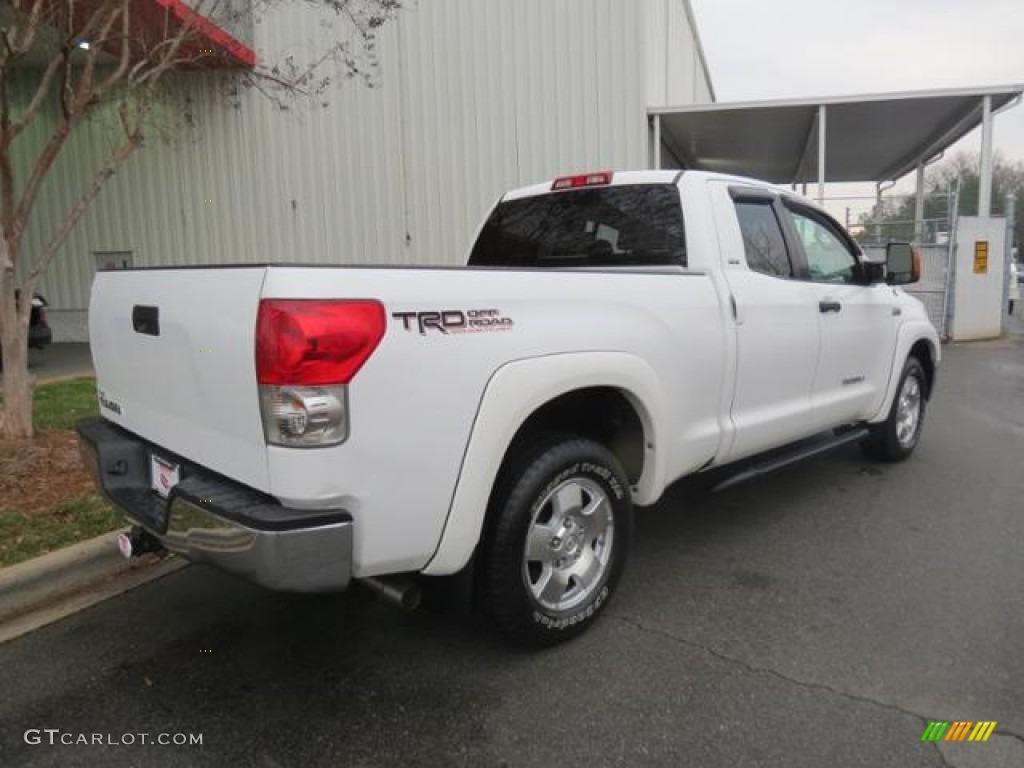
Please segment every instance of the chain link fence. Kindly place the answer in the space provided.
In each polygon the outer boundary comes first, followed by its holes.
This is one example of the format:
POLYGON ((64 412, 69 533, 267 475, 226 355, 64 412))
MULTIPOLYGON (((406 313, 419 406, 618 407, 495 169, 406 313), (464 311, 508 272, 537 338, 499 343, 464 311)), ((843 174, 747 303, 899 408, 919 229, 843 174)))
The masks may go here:
POLYGON ((922 273, 920 282, 905 287, 907 292, 922 301, 932 322, 940 336, 946 337, 948 328, 947 318, 951 288, 955 224, 957 215, 957 196, 955 188, 943 193, 926 195, 923 202, 921 219, 917 218, 918 208, 916 196, 895 194, 882 197, 832 197, 825 201, 828 209, 845 211, 846 227, 859 243, 868 259, 884 261, 886 244, 890 242, 912 242, 920 253, 922 260, 922 273))

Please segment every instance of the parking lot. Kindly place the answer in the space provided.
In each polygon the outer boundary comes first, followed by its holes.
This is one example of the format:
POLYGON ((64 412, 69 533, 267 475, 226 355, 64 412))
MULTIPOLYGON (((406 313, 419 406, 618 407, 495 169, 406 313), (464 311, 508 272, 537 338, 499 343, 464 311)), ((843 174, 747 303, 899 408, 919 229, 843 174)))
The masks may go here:
POLYGON ((479 766, 621 765, 782 766, 1020 766, 1024 758, 1024 335, 988 343, 948 346, 921 446, 908 463, 882 466, 865 462, 852 447, 715 496, 692 480, 675 485, 658 506, 638 514, 637 538, 622 588, 603 620, 575 643, 530 654, 500 645, 470 618, 434 608, 406 615, 359 589, 337 597, 275 595, 206 568, 192 567, 0 647, 0 765, 479 766), (27 744, 28 729, 56 729, 69 734, 202 734, 202 746, 27 744), (924 744, 920 737, 929 720, 996 720, 996 732, 986 744, 924 744))

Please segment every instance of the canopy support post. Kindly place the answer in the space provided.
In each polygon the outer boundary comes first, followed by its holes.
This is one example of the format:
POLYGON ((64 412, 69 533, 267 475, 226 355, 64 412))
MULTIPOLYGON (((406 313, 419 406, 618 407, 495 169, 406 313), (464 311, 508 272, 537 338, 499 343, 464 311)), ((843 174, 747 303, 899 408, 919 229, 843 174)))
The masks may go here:
POLYGON ((980 163, 980 176, 978 213, 979 217, 988 217, 991 213, 992 174, 993 167, 992 118, 992 101, 991 96, 985 95, 982 102, 982 133, 980 163))
POLYGON ((924 238, 924 214, 925 202, 924 198, 925 190, 925 166, 924 162, 919 161, 916 170, 916 187, 914 228, 913 239, 915 243, 920 244, 924 238))
POLYGON ((825 198, 825 186, 826 170, 825 166, 826 158, 826 105, 818 105, 818 202, 823 205, 825 198))
POLYGON ((661 146, 662 142, 661 133, 661 115, 656 113, 653 117, 653 155, 651 164, 653 169, 657 170, 661 169, 661 146))

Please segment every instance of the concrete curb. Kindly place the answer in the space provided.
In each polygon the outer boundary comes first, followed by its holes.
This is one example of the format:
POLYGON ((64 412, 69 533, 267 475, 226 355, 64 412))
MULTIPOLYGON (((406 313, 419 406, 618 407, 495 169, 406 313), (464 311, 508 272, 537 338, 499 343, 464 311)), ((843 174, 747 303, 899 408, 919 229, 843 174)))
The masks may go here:
POLYGON ((183 567, 187 563, 179 558, 159 558, 153 555, 127 560, 118 551, 117 536, 122 531, 115 531, 13 566, 0 568, 0 642, 60 618, 70 613, 183 567), (12 624, 19 628, 12 632, 12 624))
POLYGON ((121 531, 115 531, 84 542, 67 547, 18 564, 0 569, 0 621, 11 615, 22 612, 31 605, 77 589, 85 585, 117 574, 129 568, 132 564, 120 555, 117 546, 117 537, 121 531))
POLYGON ((95 372, 90 369, 75 373, 69 373, 43 378, 37 378, 36 385, 44 385, 79 379, 91 379, 95 380, 96 377, 95 372))

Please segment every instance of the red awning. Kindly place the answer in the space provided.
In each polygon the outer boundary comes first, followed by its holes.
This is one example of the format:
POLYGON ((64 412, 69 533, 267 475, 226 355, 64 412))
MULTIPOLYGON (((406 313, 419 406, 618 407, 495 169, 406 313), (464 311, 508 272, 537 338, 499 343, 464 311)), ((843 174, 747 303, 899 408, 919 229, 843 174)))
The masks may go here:
MULTIPOLYGON (((194 30, 178 51, 179 58, 187 60, 182 66, 217 69, 252 68, 255 64, 255 54, 251 47, 212 19, 197 12, 182 0, 131 0, 133 59, 139 59, 163 40, 172 38, 180 32, 185 24, 190 24, 194 30)), ((104 0, 80 0, 76 5, 76 18, 86 19, 104 0)), ((120 48, 115 42, 102 46, 106 53, 117 56, 120 48)))

